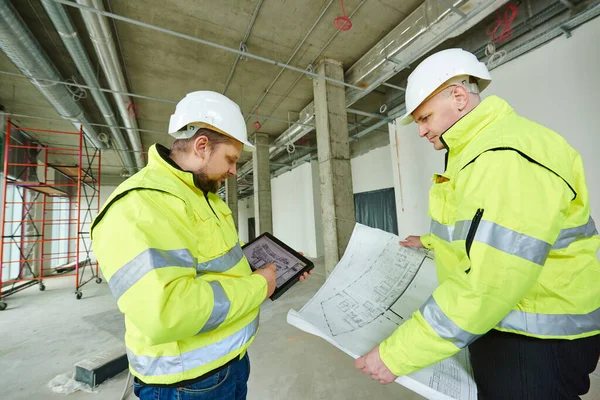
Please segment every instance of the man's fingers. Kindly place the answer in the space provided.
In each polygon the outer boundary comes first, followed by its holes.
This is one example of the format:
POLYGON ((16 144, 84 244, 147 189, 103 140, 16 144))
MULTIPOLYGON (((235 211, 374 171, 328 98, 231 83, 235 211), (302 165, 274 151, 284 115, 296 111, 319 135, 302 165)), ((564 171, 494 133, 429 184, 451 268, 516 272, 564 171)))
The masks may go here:
POLYGON ((360 357, 355 360, 355 367, 360 369, 364 368, 366 364, 365 361, 364 357, 360 357))

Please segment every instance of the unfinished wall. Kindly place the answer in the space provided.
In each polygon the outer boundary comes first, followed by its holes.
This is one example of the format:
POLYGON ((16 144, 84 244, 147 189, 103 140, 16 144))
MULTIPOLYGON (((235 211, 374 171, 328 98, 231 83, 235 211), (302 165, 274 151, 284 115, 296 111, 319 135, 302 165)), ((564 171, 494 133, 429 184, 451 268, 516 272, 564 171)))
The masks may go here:
POLYGON ((106 201, 114 191, 116 188, 116 186, 101 186, 100 189, 100 207, 101 209, 106 202, 106 201))
MULTIPOLYGON (((385 146, 370 151, 351 160, 352 168, 352 180, 354 193, 359 193, 387 188, 393 187, 392 160, 389 146, 385 146)), ((379 133, 374 133, 374 135, 382 135, 379 133)))
MULTIPOLYGON (((314 161, 302 165, 289 172, 281 175, 272 181, 272 194, 274 234, 292 247, 305 252, 310 257, 321 257, 323 253, 323 232, 321 218, 320 191, 318 163, 314 161)), ((369 191, 393 187, 392 161, 389 145, 385 145, 352 158, 352 181, 354 193, 369 191)), ((240 238, 245 233, 240 223, 240 238)))
POLYGON ((248 218, 254 217, 254 200, 252 195, 248 197, 238 201, 238 226, 239 240, 244 243, 248 242, 248 218))
POLYGON ((316 238, 316 230, 322 230, 321 221, 317 224, 315 213, 320 216, 320 202, 316 205, 314 200, 313 169, 318 169, 318 162, 304 163, 304 164, 272 180, 273 234, 278 238, 296 250, 304 252, 309 257, 318 257, 316 238))
MULTIPOLYGON (((600 63, 600 46, 596 43, 600 33, 600 17, 573 31, 571 39, 562 36, 538 49, 491 71, 493 81, 483 96, 498 95, 510 103, 519 114, 557 131, 582 155, 589 188, 592 213, 596 221, 600 221, 600 159, 597 155, 600 144, 600 115, 597 98, 600 88, 597 67, 600 63)), ((404 126, 397 124, 390 127, 391 150, 394 168, 394 184, 396 192, 399 233, 401 237, 411 234, 423 234, 429 231, 429 219, 427 215, 428 193, 433 172, 443 172, 444 152, 433 152, 430 143, 418 137, 415 124, 404 126)))

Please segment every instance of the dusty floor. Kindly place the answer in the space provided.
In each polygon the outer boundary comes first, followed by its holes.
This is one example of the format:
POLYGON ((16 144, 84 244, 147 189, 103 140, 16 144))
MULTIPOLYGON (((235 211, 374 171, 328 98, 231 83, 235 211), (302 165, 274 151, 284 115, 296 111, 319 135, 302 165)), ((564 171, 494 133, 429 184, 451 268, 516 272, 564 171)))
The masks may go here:
MULTIPOLYGON (((36 286, 7 298, 8 309, 0 313, 0 398, 8 400, 27 399, 31 400, 65 398, 74 400, 85 399, 119 400, 126 378, 125 372, 99 386, 94 393, 77 392, 70 395, 53 393, 47 383, 59 374, 73 374, 75 363, 100 350, 110 350, 122 345, 124 332, 123 320, 105 283, 99 284, 92 282, 83 288, 83 298, 77 301, 73 293, 74 277, 46 280, 46 292, 39 292, 36 286)), ((421 397, 397 384, 381 386, 355 370, 351 358, 319 338, 305 333, 287 324, 285 318, 289 308, 300 309, 324 281, 321 264, 317 263, 316 273, 307 281, 296 285, 276 302, 265 302, 261 315, 261 330, 249 352, 252 365, 248 399, 255 400, 381 399, 421 399, 421 397)), ((584 399, 600 399, 600 376, 592 376, 592 390, 584 399)), ((130 391, 129 399, 135 399, 130 391)))

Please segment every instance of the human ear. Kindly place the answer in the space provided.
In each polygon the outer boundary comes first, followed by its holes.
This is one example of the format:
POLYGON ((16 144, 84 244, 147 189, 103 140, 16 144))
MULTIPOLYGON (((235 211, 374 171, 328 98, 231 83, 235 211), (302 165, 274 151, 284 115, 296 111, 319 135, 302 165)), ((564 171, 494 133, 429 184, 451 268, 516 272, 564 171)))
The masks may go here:
POLYGON ((455 103, 457 107, 458 111, 462 111, 467 107, 469 96, 468 90, 463 86, 462 85, 458 85, 454 88, 453 93, 453 95, 455 103))
POLYGON ((194 153, 202 157, 208 154, 210 149, 208 139, 206 136, 200 136, 194 140, 194 153))

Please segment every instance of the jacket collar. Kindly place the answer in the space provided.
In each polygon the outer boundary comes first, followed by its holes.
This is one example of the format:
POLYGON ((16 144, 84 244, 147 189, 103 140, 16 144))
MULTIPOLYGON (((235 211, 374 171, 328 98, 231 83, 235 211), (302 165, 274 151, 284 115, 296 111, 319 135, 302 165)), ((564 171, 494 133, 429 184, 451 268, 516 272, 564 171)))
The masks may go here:
POLYGON ((169 155, 171 150, 160 144, 155 144, 150 147, 148 155, 148 166, 151 168, 165 169, 182 181, 188 186, 198 191, 202 192, 197 186, 195 182, 195 177, 193 173, 182 169, 169 155))
POLYGON ((448 150, 448 158, 451 159, 458 155, 468 144, 476 138, 483 129, 493 122, 502 118, 509 114, 515 112, 508 103, 496 96, 490 96, 485 99, 477 106, 447 130, 440 138, 448 150))

